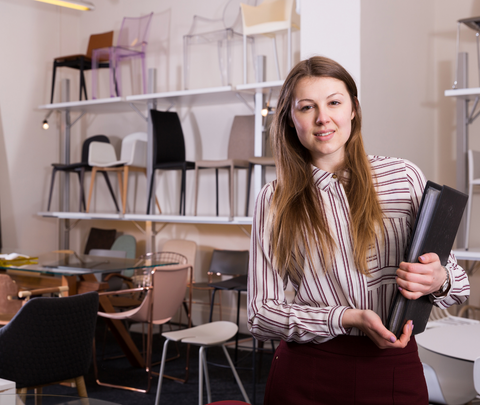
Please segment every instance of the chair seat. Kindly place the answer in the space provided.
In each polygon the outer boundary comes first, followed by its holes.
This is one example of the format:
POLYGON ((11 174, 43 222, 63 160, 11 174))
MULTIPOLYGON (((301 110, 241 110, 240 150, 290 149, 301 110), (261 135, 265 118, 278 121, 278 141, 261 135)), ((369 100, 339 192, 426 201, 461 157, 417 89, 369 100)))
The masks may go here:
POLYGON ((246 287, 247 281, 247 275, 242 275, 227 280, 219 281, 215 283, 209 283, 208 285, 209 287, 224 290, 240 290, 244 288, 245 285, 246 287))
POLYGON ((275 161, 273 157, 267 157, 263 156, 261 157, 253 157, 249 159, 249 163, 255 164, 256 165, 271 166, 275 166, 275 161))
POLYGON ((58 170, 75 170, 85 168, 86 170, 90 170, 92 168, 86 163, 82 162, 78 162, 78 163, 65 164, 59 163, 53 163, 50 165, 58 170))
POLYGON ((227 321, 218 321, 205 324, 191 328, 182 330, 163 333, 162 335, 166 338, 173 341, 179 341, 196 345, 208 346, 211 345, 217 345, 230 339, 237 333, 238 329, 237 325, 235 323, 227 321))
POLYGON ((202 160, 196 161, 196 166, 199 168, 219 168, 226 167, 224 168, 233 167, 237 167, 248 168, 249 163, 248 160, 236 159, 226 159, 222 160, 202 160))
POLYGON ((180 162, 171 162, 159 163, 155 164, 154 169, 157 170, 171 170, 185 167, 187 169, 185 170, 190 170, 195 169, 195 162, 189 161, 182 162, 184 161, 180 162))

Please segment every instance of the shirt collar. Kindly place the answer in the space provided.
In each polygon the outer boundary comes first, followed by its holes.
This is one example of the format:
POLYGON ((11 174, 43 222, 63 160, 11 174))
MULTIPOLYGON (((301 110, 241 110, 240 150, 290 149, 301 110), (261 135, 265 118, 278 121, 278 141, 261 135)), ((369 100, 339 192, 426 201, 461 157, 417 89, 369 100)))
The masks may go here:
POLYGON ((333 173, 328 172, 320 169, 315 166, 312 165, 312 174, 314 179, 314 183, 316 187, 321 189, 323 191, 327 191, 332 183, 337 181, 337 176, 333 173))

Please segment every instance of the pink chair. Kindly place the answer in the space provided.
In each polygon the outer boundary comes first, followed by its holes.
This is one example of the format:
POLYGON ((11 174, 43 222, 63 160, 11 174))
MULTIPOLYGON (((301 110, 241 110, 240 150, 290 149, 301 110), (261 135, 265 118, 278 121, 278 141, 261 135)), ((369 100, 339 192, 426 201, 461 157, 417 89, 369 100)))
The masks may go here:
POLYGON ((147 93, 147 82, 145 60, 145 56, 150 23, 153 13, 140 17, 126 17, 124 18, 120 29, 116 46, 95 49, 92 53, 92 98, 97 99, 97 80, 99 61, 108 58, 109 62, 110 78, 110 97, 121 96, 121 70, 119 66, 120 62, 126 59, 140 57, 142 62, 142 71, 143 93, 147 93))

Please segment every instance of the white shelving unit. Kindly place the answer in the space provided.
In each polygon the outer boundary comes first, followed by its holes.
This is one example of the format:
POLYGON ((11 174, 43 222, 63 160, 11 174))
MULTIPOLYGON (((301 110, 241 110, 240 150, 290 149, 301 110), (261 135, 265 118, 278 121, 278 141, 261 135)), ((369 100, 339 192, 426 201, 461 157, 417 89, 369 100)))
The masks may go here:
MULTIPOLYGON (((250 105, 244 96, 249 95, 254 97, 251 107, 255 115, 255 156, 261 156, 263 148, 262 141, 262 133, 263 129, 261 111, 263 104, 263 95, 272 92, 278 92, 284 81, 275 81, 235 86, 226 86, 213 88, 156 93, 82 101, 72 101, 38 106, 40 110, 61 111, 64 115, 65 128, 62 130, 65 144, 70 146, 70 128, 85 114, 111 114, 135 111, 147 121, 148 131, 149 150, 153 150, 153 131, 148 116, 148 111, 153 108, 169 109, 179 106, 201 106, 243 102, 250 105), (81 113, 72 124, 70 120, 70 113, 81 113)), ((39 212, 38 215, 67 221, 64 227, 65 240, 59 248, 68 248, 68 220, 108 220, 146 222, 146 247, 149 252, 154 244, 155 230, 155 223, 186 223, 235 225, 244 227, 252 224, 252 217, 235 217, 230 221, 225 217, 180 216, 174 215, 153 215, 68 212, 39 212)), ((256 166, 254 174, 254 195, 258 194, 261 188, 261 168, 256 166)), ((147 177, 150 179, 153 156, 149 156, 149 160, 147 167, 147 177)), ((63 195, 64 207, 69 207, 69 196, 63 195)), ((65 163, 70 162, 70 152, 68 148, 65 152, 65 163)), ((66 176, 66 185, 65 189, 68 190, 68 176, 66 176)))

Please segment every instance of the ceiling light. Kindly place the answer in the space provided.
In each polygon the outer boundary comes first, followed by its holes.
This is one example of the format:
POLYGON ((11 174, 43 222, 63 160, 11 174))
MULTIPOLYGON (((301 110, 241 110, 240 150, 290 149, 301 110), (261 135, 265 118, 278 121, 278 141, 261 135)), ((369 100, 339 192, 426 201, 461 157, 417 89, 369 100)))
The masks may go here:
POLYGON ((38 1, 59 6, 66 7, 78 10, 86 11, 95 9, 95 6, 93 4, 86 1, 80 0, 35 0, 38 1))

